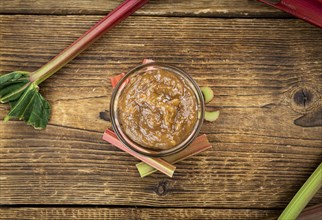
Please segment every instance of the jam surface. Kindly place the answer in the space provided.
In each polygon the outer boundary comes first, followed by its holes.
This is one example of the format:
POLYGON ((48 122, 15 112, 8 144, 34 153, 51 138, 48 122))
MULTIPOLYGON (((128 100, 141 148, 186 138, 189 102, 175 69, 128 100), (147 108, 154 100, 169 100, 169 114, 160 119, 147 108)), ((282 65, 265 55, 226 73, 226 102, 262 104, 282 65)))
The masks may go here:
POLYGON ((118 107, 118 113, 119 119, 123 132, 133 141, 147 148, 154 150, 164 150, 169 149, 179 144, 187 138, 191 133, 197 121, 197 107, 195 95, 193 91, 183 78, 167 70, 161 69, 154 69, 139 74, 132 77, 120 96, 118 107))

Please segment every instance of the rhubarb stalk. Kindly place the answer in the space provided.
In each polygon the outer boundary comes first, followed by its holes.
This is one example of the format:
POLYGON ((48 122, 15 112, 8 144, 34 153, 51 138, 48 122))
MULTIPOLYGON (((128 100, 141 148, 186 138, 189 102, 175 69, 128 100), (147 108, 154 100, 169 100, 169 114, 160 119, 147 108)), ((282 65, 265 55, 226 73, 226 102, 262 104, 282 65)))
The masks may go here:
MULTIPOLYGON (((208 140, 206 135, 205 134, 196 138, 188 147, 177 153, 163 158, 163 160, 172 164, 176 163, 194 155, 206 150, 212 147, 208 140)), ((141 177, 144 177, 149 175, 157 171, 157 170, 148 164, 143 162, 136 164, 136 166, 139 172, 141 177)))
POLYGON ((201 90, 203 94, 204 98, 206 104, 210 102, 214 97, 214 93, 212 89, 211 88, 207 86, 208 87, 200 87, 201 90))
POLYGON ((278 220, 298 219, 297 218, 301 212, 321 187, 322 183, 322 163, 320 163, 320 164, 307 180, 304 184, 296 194, 282 213, 279 217, 278 220))
POLYGON ((47 100, 40 94, 38 85, 55 73, 98 39, 104 34, 148 2, 148 0, 126 0, 84 34, 68 47, 46 64, 34 72, 30 73, 31 72, 16 71, 6 74, 0 76, 0 103, 10 103, 11 109, 10 111, 4 120, 7 121, 11 118, 17 118, 22 119, 35 128, 45 128, 50 117, 50 106, 47 100))
POLYGON ((144 162, 153 168, 169 176, 170 177, 172 177, 176 168, 176 167, 160 158, 151 158, 140 154, 134 151, 126 146, 119 140, 114 132, 108 129, 107 129, 104 134, 102 139, 112 144, 122 150, 126 152, 140 160, 144 162))

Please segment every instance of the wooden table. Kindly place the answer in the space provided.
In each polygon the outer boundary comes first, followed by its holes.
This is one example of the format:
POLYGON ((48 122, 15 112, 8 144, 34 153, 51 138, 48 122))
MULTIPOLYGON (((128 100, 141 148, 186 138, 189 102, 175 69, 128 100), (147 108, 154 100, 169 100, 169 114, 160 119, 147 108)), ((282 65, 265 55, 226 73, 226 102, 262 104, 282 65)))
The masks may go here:
MULTIPOLYGON (((172 0, 159 1, 152 0, 149 4, 115 28, 64 68, 41 85, 41 91, 52 105, 52 117, 46 130, 35 130, 19 121, 0 122, 0 154, 1 168, 0 183, 1 219, 58 219, 81 218, 104 219, 253 219, 276 218, 321 161, 322 149, 322 102, 321 98, 322 82, 322 31, 316 27, 255 1, 239 0, 223 1, 202 0, 198 1, 172 0), (150 58, 183 68, 202 86, 211 86, 216 96, 207 108, 221 110, 220 118, 214 123, 204 123, 201 133, 206 133, 213 146, 211 150, 180 162, 173 178, 169 178, 159 172, 141 180, 135 167, 137 160, 102 140, 102 131, 111 126, 106 115, 112 90, 109 78, 139 64, 145 58, 150 58)), ((1 74, 16 70, 33 71, 58 53, 122 1, 90 0, 69 1, 63 0, 1 0, 1 74)), ((0 118, 4 118, 9 109, 8 105, 0 104, 0 118)), ((309 205, 317 204, 322 198, 321 189, 309 205)))

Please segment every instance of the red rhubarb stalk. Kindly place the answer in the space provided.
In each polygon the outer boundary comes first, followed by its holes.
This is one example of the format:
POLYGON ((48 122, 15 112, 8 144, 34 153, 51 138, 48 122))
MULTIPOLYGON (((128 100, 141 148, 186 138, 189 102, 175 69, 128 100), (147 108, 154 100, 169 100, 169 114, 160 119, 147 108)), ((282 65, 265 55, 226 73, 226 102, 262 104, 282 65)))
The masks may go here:
POLYGON ((126 0, 120 5, 116 8, 84 34, 68 47, 64 50, 58 55, 45 65, 36 71, 31 75, 31 81, 36 81, 36 84, 39 84, 46 79, 56 72, 87 48, 104 34, 137 10, 145 4, 149 0, 126 0))

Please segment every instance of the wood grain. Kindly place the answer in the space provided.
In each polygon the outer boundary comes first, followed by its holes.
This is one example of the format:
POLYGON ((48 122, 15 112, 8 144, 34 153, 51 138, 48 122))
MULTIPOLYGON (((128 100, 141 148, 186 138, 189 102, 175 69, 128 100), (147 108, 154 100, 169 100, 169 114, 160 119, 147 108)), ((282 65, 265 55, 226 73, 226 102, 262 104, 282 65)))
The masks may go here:
MULTIPOLYGON (((36 131, 20 122, 0 123, 0 158, 1 166, 0 185, 1 189, 0 200, 2 204, 76 204, 175 207, 192 207, 256 209, 282 209, 321 161, 322 151, 322 134, 320 126, 302 126, 294 124, 294 120, 321 107, 321 49, 322 36, 320 30, 299 20, 182 18, 143 16, 134 16, 112 31, 41 86, 41 91, 52 105, 53 113, 49 127, 43 131, 36 131), (201 133, 207 133, 213 145, 213 149, 179 163, 174 178, 170 179, 159 173, 140 180, 134 164, 138 161, 101 140, 102 132, 111 124, 99 118, 99 113, 108 109, 111 90, 108 77, 138 65, 144 57, 179 66, 189 72, 199 84, 211 86, 215 92, 215 99, 209 105, 209 109, 221 109, 221 118, 214 123, 205 123, 201 133), (304 101, 297 94, 305 89, 310 95, 310 102, 304 101)), ((75 39, 98 20, 101 16, 49 16, 5 15, 1 18, 1 73, 19 69, 32 71, 46 62, 75 39)), ((0 105, 0 119, 7 113, 8 106, 0 105)), ((322 199, 321 190, 313 200, 313 205, 322 199)))
MULTIPOLYGON (((189 0, 151 0, 144 8, 136 12, 137 15, 162 16, 185 16, 208 17, 290 17, 290 15, 259 2, 255 0, 232 0, 228 1, 222 0, 201 0, 197 1, 189 0)), ((71 0, 67 1, 61 0, 2 0, 1 2, 0 13, 15 14, 64 14, 77 14, 81 15, 88 14, 106 14, 122 2, 120 0, 116 1, 96 0, 94 4, 92 0, 71 0)))
POLYGON ((209 219, 251 219, 255 220, 257 219, 261 220, 269 216, 273 216, 277 217, 280 211, 276 210, 269 210, 233 209, 193 209, 169 208, 165 209, 149 208, 79 208, 14 208, 8 209, 4 208, 0 210, 0 219, 12 220, 15 219, 22 219, 26 220, 33 219, 76 219, 119 219, 126 220, 147 219, 192 219, 200 220, 209 219))

